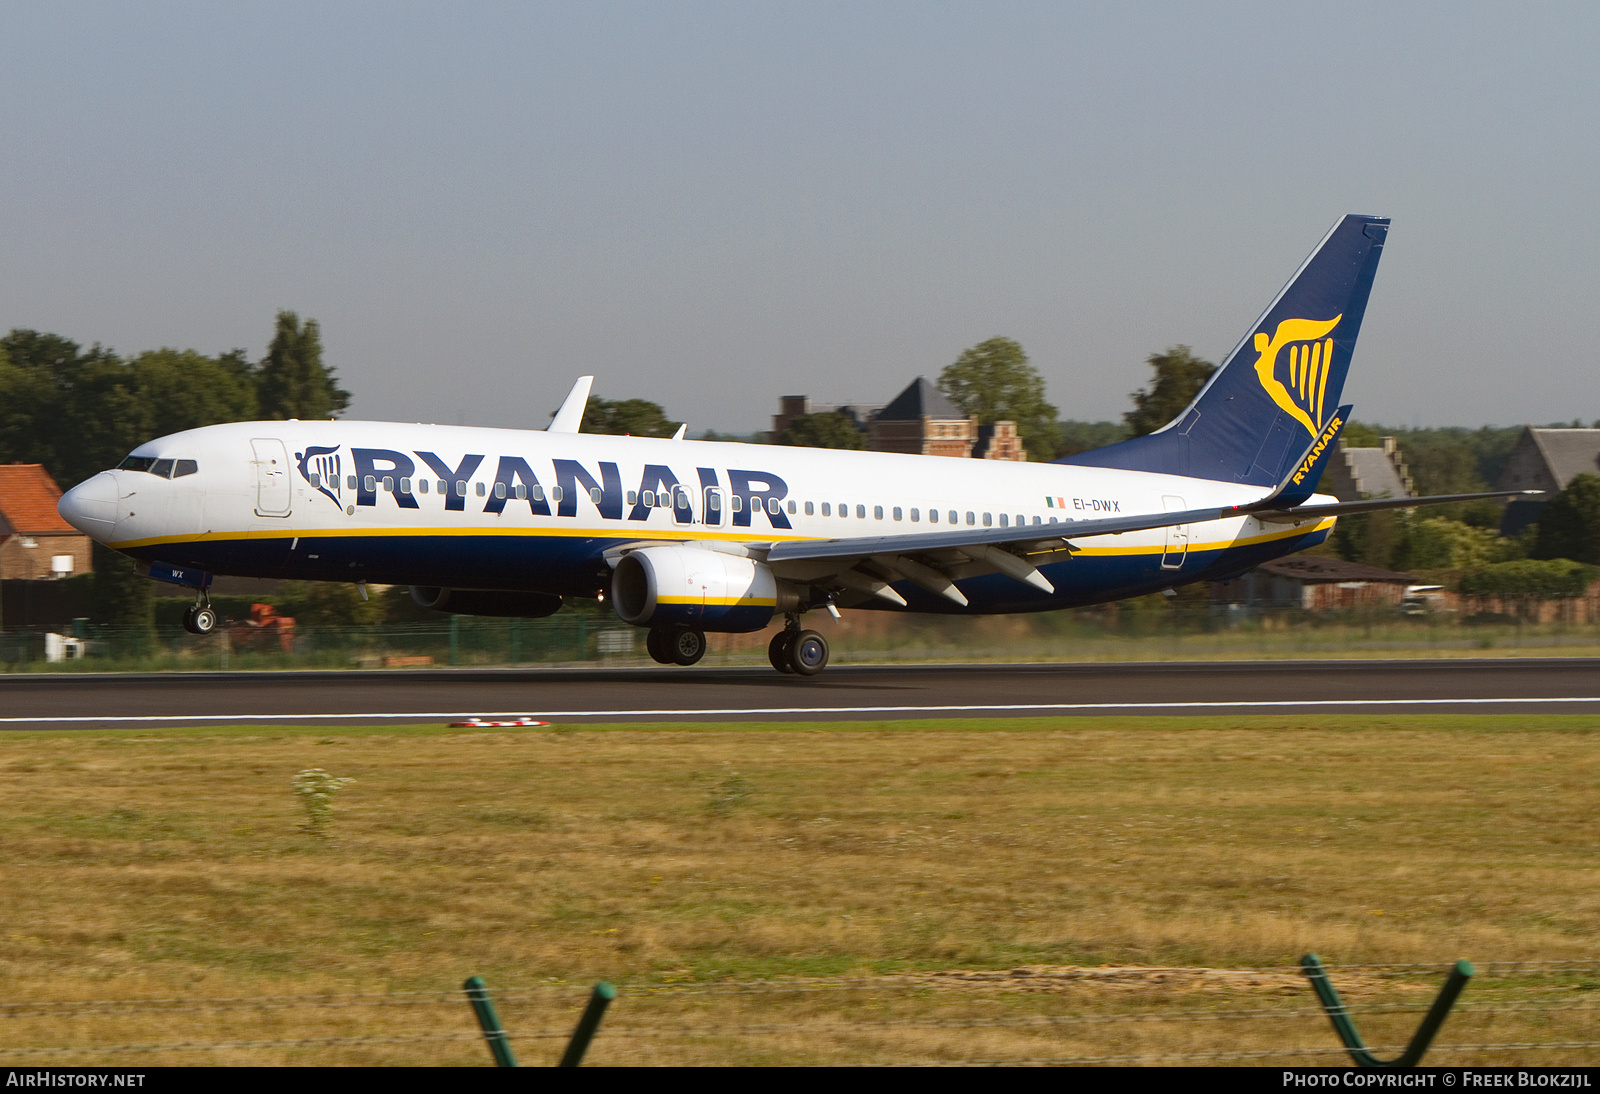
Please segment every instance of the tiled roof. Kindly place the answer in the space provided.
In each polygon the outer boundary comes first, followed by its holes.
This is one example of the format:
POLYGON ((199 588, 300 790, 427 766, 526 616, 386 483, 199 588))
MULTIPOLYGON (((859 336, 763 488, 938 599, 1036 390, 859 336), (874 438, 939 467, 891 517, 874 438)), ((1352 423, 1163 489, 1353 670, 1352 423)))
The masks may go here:
POLYGON ((1580 473, 1600 474, 1600 429, 1534 428, 1530 431, 1554 477, 1563 489, 1580 473))
POLYGON ((1351 447, 1343 449, 1343 455, 1361 495, 1374 498, 1397 498, 1410 496, 1411 492, 1407 490, 1388 454, 1382 448, 1372 447, 1360 448, 1351 447))
POLYGON ((1293 578, 1315 583, 1338 582, 1369 582, 1403 584, 1415 584, 1415 575, 1390 571, 1338 559, 1316 556, 1293 556, 1264 562, 1255 568, 1259 571, 1273 576, 1293 578))
POLYGON ((62 492, 41 464, 0 464, 0 516, 17 534, 76 533, 75 529, 58 514, 57 504, 62 492))
POLYGON ((964 420, 969 418, 923 377, 919 377, 876 415, 876 419, 882 421, 916 421, 926 417, 938 420, 964 420))

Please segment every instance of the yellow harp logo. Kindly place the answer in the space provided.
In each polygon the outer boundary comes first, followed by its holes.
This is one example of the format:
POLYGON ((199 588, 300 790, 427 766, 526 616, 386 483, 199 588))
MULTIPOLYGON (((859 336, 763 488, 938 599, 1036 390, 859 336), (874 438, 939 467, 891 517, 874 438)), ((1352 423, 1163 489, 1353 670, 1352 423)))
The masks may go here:
POLYGON ((1254 348, 1259 355, 1255 367, 1260 383, 1277 405, 1301 423, 1311 436, 1316 436, 1324 422, 1323 407, 1334 344, 1329 335, 1342 319, 1342 313, 1330 320, 1287 319, 1280 322, 1270 339, 1263 331, 1254 335, 1254 348), (1286 382, 1278 373, 1278 363, 1285 346, 1288 350, 1286 366, 1286 382))

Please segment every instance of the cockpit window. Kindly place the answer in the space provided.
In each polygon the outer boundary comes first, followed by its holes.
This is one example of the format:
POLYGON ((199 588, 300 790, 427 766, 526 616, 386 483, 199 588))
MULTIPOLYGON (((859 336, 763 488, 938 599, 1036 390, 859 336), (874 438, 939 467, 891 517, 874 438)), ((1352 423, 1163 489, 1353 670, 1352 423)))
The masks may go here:
POLYGON ((149 473, 162 478, 177 478, 198 473, 198 461, 190 459, 175 460, 163 458, 141 457, 129 455, 118 465, 118 469, 149 473))

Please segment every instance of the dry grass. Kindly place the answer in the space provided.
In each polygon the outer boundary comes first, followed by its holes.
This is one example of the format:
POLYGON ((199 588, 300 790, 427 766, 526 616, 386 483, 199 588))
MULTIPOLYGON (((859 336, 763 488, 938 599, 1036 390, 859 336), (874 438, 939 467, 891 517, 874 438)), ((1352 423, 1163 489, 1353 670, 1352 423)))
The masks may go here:
MULTIPOLYGON (((1232 1011, 1313 1009, 1311 992, 1291 977, 932 977, 930 971, 1126 965, 1232 968, 1289 964, 1307 949, 1341 963, 1596 960, 1600 928, 1600 717, 1301 717, 1072 719, 779 726, 650 726, 512 731, 239 729, 7 735, 0 739, 0 833, 5 902, 0 918, 0 998, 7 1001, 389 993, 337 1007, 127 1008, 52 1018, 23 1008, 0 1018, 5 1045, 34 1046, 431 1036, 456 1040, 110 1054, 123 1062, 487 1062, 456 987, 469 972, 486 976, 529 1062, 556 1055, 590 981, 604 977, 624 984, 592 1062, 871 1062, 1263 1050, 1311 1063, 1335 1041, 1315 1013, 1229 1020, 1232 1011), (328 840, 308 834, 289 780, 311 766, 357 781, 338 793, 328 840), (869 977, 872 985, 754 993, 705 989, 731 979, 869 977)), ((1447 1023, 1435 1061, 1447 1063, 1449 1043, 1591 1040, 1586 1012, 1464 1012, 1447 1023)), ((1583 976, 1480 978, 1465 1000, 1597 1002, 1583 976)), ((1354 1003, 1426 1005, 1440 977, 1413 971, 1369 981, 1335 971, 1354 1003)), ((1403 1043, 1416 1012, 1362 1017, 1373 1042, 1403 1043)), ((1520 1061, 1594 1060, 1592 1048, 1507 1056, 1520 1061)), ((107 1061, 88 1047, 58 1061, 107 1061)))

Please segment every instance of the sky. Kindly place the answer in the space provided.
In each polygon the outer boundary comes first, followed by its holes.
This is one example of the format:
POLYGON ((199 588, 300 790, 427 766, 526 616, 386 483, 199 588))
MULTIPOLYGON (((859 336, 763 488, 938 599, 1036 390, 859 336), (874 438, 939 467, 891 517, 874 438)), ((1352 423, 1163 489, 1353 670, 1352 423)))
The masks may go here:
POLYGON ((1600 298, 1600 4, 1538 4, 602 3, 9 3, 1 7, 0 328, 37 328, 129 353, 162 346, 263 355, 279 308, 320 321, 327 361, 354 396, 350 417, 542 428, 578 374, 595 374, 597 395, 654 399, 694 431, 764 429, 782 394, 807 393, 820 402, 885 402, 919 374, 932 379, 966 347, 1001 334, 1022 343, 1064 418, 1119 418, 1151 373, 1144 358, 1178 342, 1215 361, 1227 352, 1339 215, 1371 212, 1395 219, 1345 392, 1359 420, 1405 425, 1477 425, 1600 419, 1600 364, 1589 328, 1600 298))

